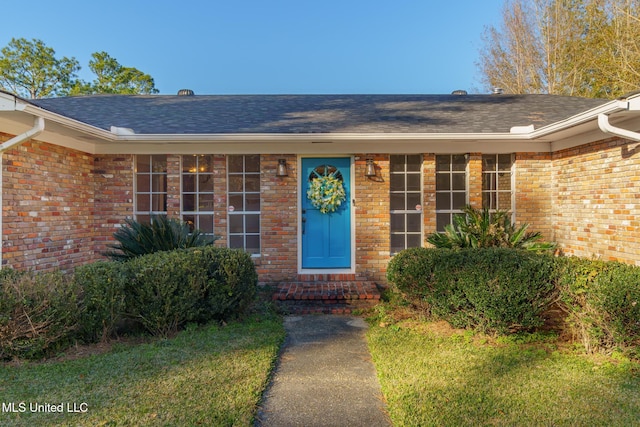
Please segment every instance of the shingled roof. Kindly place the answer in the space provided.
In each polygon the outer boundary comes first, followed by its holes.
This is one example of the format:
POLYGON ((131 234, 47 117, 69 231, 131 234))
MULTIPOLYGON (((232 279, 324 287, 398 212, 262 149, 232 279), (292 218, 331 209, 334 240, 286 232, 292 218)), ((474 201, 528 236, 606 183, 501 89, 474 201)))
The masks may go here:
POLYGON ((607 100, 547 95, 499 95, 210 95, 188 96, 142 95, 97 95, 33 100, 32 103, 42 108, 108 131, 113 126, 133 129, 136 134, 239 134, 254 133, 265 134, 276 133, 295 134, 318 133, 508 133, 511 127, 533 125, 536 129, 562 120, 608 102, 607 100))

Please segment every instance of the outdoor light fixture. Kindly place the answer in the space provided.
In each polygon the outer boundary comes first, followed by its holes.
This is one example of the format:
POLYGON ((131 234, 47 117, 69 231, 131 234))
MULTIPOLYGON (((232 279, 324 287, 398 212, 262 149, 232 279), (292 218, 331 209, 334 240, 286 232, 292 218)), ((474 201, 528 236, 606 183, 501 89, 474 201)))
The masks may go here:
POLYGON ((288 175, 287 167, 286 163, 286 159, 279 159, 277 168, 276 172, 276 176, 279 177, 287 177, 288 175))
POLYGON ((376 176, 376 172, 375 165, 373 159, 369 158, 366 160, 365 177, 374 177, 376 176))

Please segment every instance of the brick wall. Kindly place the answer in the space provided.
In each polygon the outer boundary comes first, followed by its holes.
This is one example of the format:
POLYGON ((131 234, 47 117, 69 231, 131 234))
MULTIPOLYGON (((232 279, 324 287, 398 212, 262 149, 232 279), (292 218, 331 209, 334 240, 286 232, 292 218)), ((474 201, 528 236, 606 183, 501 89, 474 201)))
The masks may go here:
POLYGON ((555 239, 566 254, 587 257, 595 257, 605 260, 615 260, 640 265, 640 147, 638 143, 631 144, 617 138, 613 138, 554 153, 553 177, 554 181, 553 191, 554 201, 552 211, 554 222, 555 239))
MULTIPOLYGON (((3 265, 21 269, 48 270, 56 268, 68 270, 77 264, 85 263, 94 259, 93 242, 94 235, 93 218, 94 200, 93 157, 85 153, 35 141, 28 141, 5 152, 2 160, 3 226, 3 265)), ((1 135, 3 141, 8 139, 8 135, 1 135)))
POLYGON ((381 282, 385 282, 386 267, 390 256, 389 169, 389 155, 383 154, 360 154, 355 156, 355 174, 353 178, 355 187, 355 214, 356 240, 355 244, 356 250, 356 274, 381 282), (376 177, 365 177, 366 158, 373 158, 376 168, 376 177))
POLYGON ((530 223, 529 231, 541 231, 544 241, 555 241, 555 234, 552 226, 553 220, 552 208, 553 204, 552 182, 553 178, 553 166, 550 153, 515 153, 515 200, 516 222, 519 224, 530 223))
POLYGON ((298 228, 298 182, 297 159, 295 155, 261 155, 261 164, 261 257, 256 262, 258 272, 261 282, 288 280, 294 280, 297 276, 298 228), (286 159, 288 173, 288 177, 276 177, 276 170, 279 159, 286 159))

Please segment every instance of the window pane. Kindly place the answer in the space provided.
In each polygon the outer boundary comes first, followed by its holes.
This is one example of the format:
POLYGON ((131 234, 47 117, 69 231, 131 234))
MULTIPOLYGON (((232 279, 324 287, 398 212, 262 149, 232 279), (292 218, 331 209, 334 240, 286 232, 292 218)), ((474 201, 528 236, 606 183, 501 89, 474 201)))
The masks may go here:
POLYGON ((495 171, 496 169, 496 156, 494 155, 484 155, 482 156, 483 164, 483 171, 488 171, 486 172, 495 171))
POLYGON ((403 191, 405 188, 405 175, 403 174, 391 174, 390 177, 390 190, 393 191, 403 191))
POLYGON ((502 192, 498 193, 498 199, 499 203, 498 205, 498 209, 505 211, 511 211, 511 194, 507 192, 502 192))
POLYGON ((393 210, 404 210, 406 209, 405 204, 405 197, 404 193, 392 193, 390 196, 390 209, 393 210))
POLYGON ((167 170, 167 160, 166 155, 153 155, 152 158, 152 171, 157 173, 158 172, 166 172, 167 170))
POLYGON ((495 174, 484 173, 482 176, 482 190, 485 191, 494 190, 496 189, 495 184, 495 174))
POLYGON ((237 212, 238 211, 244 211, 243 198, 242 194, 233 194, 228 196, 229 204, 229 208, 233 207, 233 210, 237 212))
POLYGON ((465 155, 453 155, 452 158, 452 170, 455 171, 465 171, 466 169, 466 165, 467 161, 465 155))
POLYGON ((407 171, 410 172, 418 172, 421 170, 422 156, 420 155, 408 155, 407 158, 407 171))
POLYGON ((213 175, 211 174, 200 174, 198 177, 198 186, 199 184, 198 191, 201 192, 213 192, 213 175))
POLYGON ((196 191, 195 182, 195 175, 191 174, 190 174, 183 175, 182 181, 183 183, 183 192, 194 192, 196 191))
POLYGON ((229 192, 242 192, 243 190, 243 176, 241 175, 229 175, 228 180, 229 192))
POLYGON ((260 156, 258 155, 249 155, 245 156, 245 172, 260 172, 260 156))
POLYGON ((260 190, 260 176, 258 175, 245 175, 245 191, 248 192, 259 192, 260 190))
POLYGON ((209 173, 213 172, 213 156, 211 155, 202 155, 198 157, 198 171, 204 173, 209 173))
POLYGON ((150 175, 144 174, 138 174, 136 178, 137 186, 137 192, 149 192, 151 191, 150 186, 150 175))
POLYGON ((492 192, 489 193, 486 192, 482 193, 482 204, 483 208, 494 209, 495 209, 496 205, 496 193, 492 192))
POLYGON ((196 228, 196 220, 195 215, 184 215, 183 214, 182 219, 189 227, 189 229, 191 232, 196 228))
POLYGON ((254 215, 245 215, 245 232, 248 233, 259 233, 260 231, 260 216, 258 215, 252 214, 254 215))
POLYGON ((394 254, 399 252, 404 249, 405 249, 405 235, 403 234, 392 234, 390 239, 391 253, 394 254))
POLYGON ((165 192, 167 187, 166 188, 167 176, 164 174, 153 174, 152 176, 151 174, 152 186, 152 191, 155 192, 165 192))
POLYGON ((243 172, 243 156, 242 156, 233 155, 228 157, 228 163, 229 171, 227 172, 234 173, 238 173, 243 172))
POLYGON ((195 173, 197 169, 196 168, 196 161, 197 157, 195 156, 184 155, 183 157, 182 155, 182 171, 185 172, 195 173))
POLYGON ((407 210, 415 210, 417 205, 421 205, 421 194, 419 193, 411 193, 407 194, 407 210))
POLYGON ((460 210, 464 208, 466 204, 466 194, 464 193, 453 193, 453 203, 452 208, 455 210, 460 210))
POLYGON ((440 174, 436 174, 436 189, 441 191, 444 190, 449 190, 451 189, 450 184, 450 174, 446 173, 438 173, 440 174))
POLYGON ((448 155, 437 155, 436 158, 436 171, 450 171, 450 156, 448 155))
POLYGON ((229 231, 232 233, 243 233, 244 231, 243 219, 243 215, 229 215, 229 231))
POLYGON ((182 197, 182 210, 187 212, 191 212, 195 210, 195 201, 196 195, 194 194, 183 194, 182 197))
POLYGON ((451 223, 451 219, 450 214, 446 213, 437 213, 436 218, 436 227, 438 232, 443 232, 445 226, 451 223))
POLYGON ((248 211, 260 211, 260 194, 247 194, 245 197, 245 210, 248 211))
POLYGON ((461 173, 454 173, 456 174, 452 174, 452 189, 455 190, 465 190, 466 188, 466 175, 461 173))
POLYGON ((390 223, 391 228, 391 232, 404 232, 405 230, 405 214, 391 214, 390 223))
POLYGON ((246 247, 245 249, 248 253, 253 254, 259 254, 260 250, 260 236, 255 235, 251 235, 246 237, 246 247))
POLYGON ((403 155, 391 155, 390 158, 390 168, 391 172, 404 172, 405 168, 404 162, 405 156, 403 155))
POLYGON ((421 247, 421 236, 418 234, 410 234, 408 235, 407 236, 407 248, 416 247, 421 247))
POLYGON ((229 236, 229 247, 233 249, 244 249, 244 237, 241 235, 231 235, 233 236, 229 236))
POLYGON ((136 210, 139 211, 150 211, 150 195, 146 194, 138 194, 136 197, 136 210))
POLYGON ((420 191, 421 187, 421 175, 419 174, 407 174, 407 191, 420 191))
POLYGON ((203 232, 207 234, 213 234, 213 229, 214 219, 213 215, 199 215, 199 221, 198 228, 203 232))
POLYGON ((212 194, 202 194, 202 193, 198 195, 199 203, 197 208, 201 211, 213 211, 214 209, 214 195, 212 194))
POLYGON ((436 210, 450 210, 451 208, 451 194, 449 193, 436 193, 436 210))
POLYGON ((406 231, 411 232, 420 232, 421 230, 421 223, 422 215, 420 214, 407 214, 406 217, 406 231))
POLYGON ((152 197, 152 203, 151 210, 156 211, 166 211, 166 195, 164 194, 153 194, 152 197))
POLYGON ((137 222, 146 224, 150 224, 151 221, 150 216, 151 215, 136 215, 136 218, 137 222))
POLYGON ((499 183, 498 189, 501 191, 507 191, 511 190, 511 174, 509 173, 498 173, 498 185, 499 183))
POLYGON ((506 171, 511 169, 512 163, 512 158, 511 154, 502 154, 498 156, 498 170, 502 171, 506 171))
POLYGON ((148 173, 151 171, 150 156, 146 155, 136 156, 136 172, 141 173, 148 173))

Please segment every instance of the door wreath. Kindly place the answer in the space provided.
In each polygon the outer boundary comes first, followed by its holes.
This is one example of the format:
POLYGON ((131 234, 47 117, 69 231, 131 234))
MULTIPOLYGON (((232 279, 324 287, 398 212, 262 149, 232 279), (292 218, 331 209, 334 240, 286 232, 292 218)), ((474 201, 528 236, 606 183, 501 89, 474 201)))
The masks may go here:
POLYGON ((346 199, 346 194, 340 173, 333 168, 334 172, 326 173, 330 166, 323 169, 319 168, 315 170, 310 178, 309 186, 307 192, 307 196, 313 206, 319 209, 322 214, 335 212, 338 208, 346 199), (319 169, 324 171, 326 174, 320 175, 318 172, 319 169), (341 177, 339 178, 336 174, 341 177))

